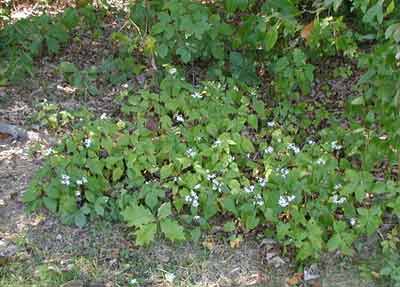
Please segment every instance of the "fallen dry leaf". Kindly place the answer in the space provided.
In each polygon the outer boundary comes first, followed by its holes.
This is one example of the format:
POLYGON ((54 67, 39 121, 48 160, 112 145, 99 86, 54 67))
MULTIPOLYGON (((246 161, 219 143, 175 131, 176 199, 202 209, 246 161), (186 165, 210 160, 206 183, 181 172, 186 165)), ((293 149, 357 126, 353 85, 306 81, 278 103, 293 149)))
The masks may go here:
POLYGON ((287 279, 286 282, 287 286, 293 286, 297 285, 301 282, 303 277, 303 273, 295 273, 292 277, 287 279))
POLYGON ((304 26, 301 32, 301 36, 304 40, 308 40, 308 39, 312 32, 314 27, 314 21, 311 21, 311 22, 304 26))

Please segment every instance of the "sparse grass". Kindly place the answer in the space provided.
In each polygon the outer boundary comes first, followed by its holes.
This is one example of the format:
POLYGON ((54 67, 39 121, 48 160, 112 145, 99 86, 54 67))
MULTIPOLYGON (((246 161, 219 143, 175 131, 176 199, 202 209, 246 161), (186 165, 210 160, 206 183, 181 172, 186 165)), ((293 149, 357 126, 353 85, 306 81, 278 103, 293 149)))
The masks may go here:
MULTIPOLYGON (((41 222, 35 226, 28 225, 25 231, 14 236, 12 240, 18 247, 18 253, 12 261, 0 269, 0 286, 9 287, 35 286, 39 287, 56 286, 76 287, 83 286, 174 286, 178 287, 233 286, 260 286, 276 287, 285 286, 285 282, 295 271, 289 264, 279 269, 275 269, 264 263, 265 250, 254 240, 248 239, 237 249, 230 248, 228 244, 214 237, 205 238, 208 244, 196 243, 187 243, 175 245, 159 240, 149 248, 142 248, 134 245, 128 230, 121 226, 107 222, 96 222, 83 229, 63 225, 53 217, 41 215, 41 222)), ((357 267, 350 262, 337 258, 323 259, 322 267, 321 286, 335 287, 350 286, 383 286, 361 279, 357 267)))

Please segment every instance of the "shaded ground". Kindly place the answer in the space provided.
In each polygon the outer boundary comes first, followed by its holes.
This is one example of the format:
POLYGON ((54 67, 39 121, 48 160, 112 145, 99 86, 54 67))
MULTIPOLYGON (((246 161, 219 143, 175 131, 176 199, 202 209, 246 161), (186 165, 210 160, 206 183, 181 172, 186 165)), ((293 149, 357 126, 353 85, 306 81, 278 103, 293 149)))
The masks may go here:
MULTIPOLYGON (((147 249, 139 248, 134 245, 129 230, 119 225, 105 222, 96 222, 84 229, 75 228, 64 225, 51 215, 44 213, 29 215, 25 213, 20 199, 27 186, 29 180, 40 166, 43 152, 57 140, 44 128, 31 125, 28 120, 36 108, 34 104, 43 99, 58 103, 65 108, 79 107, 84 103, 97 114, 106 113, 111 116, 115 111, 114 95, 118 93, 119 88, 100 83, 101 96, 84 99, 75 95, 55 70, 60 61, 71 61, 82 67, 100 64, 110 49, 104 40, 110 35, 106 31, 102 39, 94 40, 87 36, 78 43, 72 42, 57 59, 43 58, 38 63, 39 69, 35 79, 29 79, 21 86, 0 87, 0 121, 26 127, 30 132, 28 141, 24 143, 14 143, 0 146, 0 239, 11 243, 17 246, 17 252, 7 264, 0 264, 0 286, 156 286, 285 286, 287 279, 292 279, 296 272, 274 243, 261 244, 253 240, 246 240, 238 248, 232 249, 228 243, 215 236, 205 238, 199 243, 185 243, 181 245, 172 245, 161 240, 147 249), (273 266, 278 262, 283 263, 278 267, 273 266)), ((319 267, 321 274, 318 280, 303 284, 300 279, 296 285, 309 286, 381 286, 371 281, 361 279, 360 274, 355 261, 330 254, 321 260, 319 267)), ((355 77, 339 75, 337 80, 318 80, 310 100, 326 102, 346 98, 355 82, 355 77)), ((362 260, 374 255, 374 248, 360 249, 362 260)), ((111 28, 114 23, 108 23, 104 30, 111 28)), ((377 244, 371 239, 371 245, 377 244)))

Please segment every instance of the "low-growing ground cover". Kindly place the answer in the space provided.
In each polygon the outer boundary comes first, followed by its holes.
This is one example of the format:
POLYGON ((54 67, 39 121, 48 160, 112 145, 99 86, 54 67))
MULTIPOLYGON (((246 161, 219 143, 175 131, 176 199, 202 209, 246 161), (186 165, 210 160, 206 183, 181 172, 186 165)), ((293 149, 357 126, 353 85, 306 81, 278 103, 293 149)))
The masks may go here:
POLYGON ((399 85, 400 37, 399 10, 395 1, 284 1, 263 3, 258 1, 217 1, 213 3, 168 0, 164 1, 139 1, 116 13, 110 6, 71 8, 52 18, 46 14, 7 25, 0 32, 3 67, 0 81, 9 88, 15 87, 25 77, 37 78, 35 63, 45 60, 53 62, 53 67, 45 71, 52 80, 39 84, 39 97, 29 124, 49 130, 60 139, 40 155, 44 160, 22 198, 28 210, 47 209, 50 213, 58 215, 63 223, 74 224, 81 228, 100 219, 124 223, 132 233, 134 246, 152 246, 164 238, 173 242, 204 242, 208 235, 218 229, 219 238, 236 247, 252 240, 274 239, 281 255, 291 259, 300 269, 318 261, 326 252, 356 258, 361 249, 359 241, 379 235, 373 244, 381 246, 379 264, 363 268, 364 272, 393 284, 399 284, 398 266, 399 170, 399 85), (95 48, 78 57, 64 52, 85 45, 95 48), (74 99, 73 107, 56 104, 61 99, 74 99))

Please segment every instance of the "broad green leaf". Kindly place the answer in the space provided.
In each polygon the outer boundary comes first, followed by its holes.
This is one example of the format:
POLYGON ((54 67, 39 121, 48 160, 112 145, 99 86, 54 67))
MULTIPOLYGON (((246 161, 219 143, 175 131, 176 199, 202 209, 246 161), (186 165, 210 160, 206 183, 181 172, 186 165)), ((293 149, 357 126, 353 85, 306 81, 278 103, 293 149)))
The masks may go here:
POLYGON ((160 225, 161 227, 161 231, 165 234, 166 238, 170 239, 172 241, 180 241, 185 239, 185 235, 183 227, 180 225, 175 221, 171 219, 166 219, 162 221, 161 221, 160 225))
POLYGON ((164 219, 171 215, 172 213, 171 203, 169 202, 165 203, 164 203, 159 207, 158 212, 158 219, 164 219))
POLYGON ((128 226, 132 226, 139 227, 143 225, 151 223, 155 221, 155 219, 150 210, 140 205, 141 206, 135 205, 131 205, 121 212, 121 214, 126 222, 127 222, 128 226))
POLYGON ((155 235, 157 231, 157 225, 154 223, 149 223, 151 224, 146 224, 139 227, 139 229, 135 232, 136 238, 136 244, 140 246, 145 246, 151 243, 154 239, 155 235))

